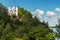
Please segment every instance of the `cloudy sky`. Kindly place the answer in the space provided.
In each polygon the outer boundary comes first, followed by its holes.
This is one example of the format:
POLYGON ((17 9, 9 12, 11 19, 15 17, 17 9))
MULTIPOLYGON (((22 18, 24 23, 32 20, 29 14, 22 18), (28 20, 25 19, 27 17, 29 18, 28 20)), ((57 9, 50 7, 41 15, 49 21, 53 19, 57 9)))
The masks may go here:
POLYGON ((44 21, 49 22, 49 25, 52 26, 56 25, 58 22, 58 18, 60 18, 60 0, 0 0, 0 4, 1 3, 8 8, 8 7, 17 6, 23 7, 24 9, 28 10, 32 13, 33 17, 35 16, 42 21, 42 20, 46 20, 44 21))

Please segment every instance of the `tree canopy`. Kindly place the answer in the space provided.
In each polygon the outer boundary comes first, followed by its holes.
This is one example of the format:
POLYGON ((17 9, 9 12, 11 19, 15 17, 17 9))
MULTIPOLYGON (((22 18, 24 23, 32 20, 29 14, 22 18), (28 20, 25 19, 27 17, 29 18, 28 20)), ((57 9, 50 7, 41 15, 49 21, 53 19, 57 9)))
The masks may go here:
POLYGON ((32 18, 32 15, 29 11, 25 10, 23 9, 25 8, 20 8, 19 6, 18 11, 18 13, 21 20, 22 18, 22 21, 17 20, 19 19, 14 18, 14 16, 12 16, 12 21, 11 18, 8 14, 8 11, 6 7, 1 4, 0 5, 0 40, 54 40, 56 36, 55 33, 52 32, 49 28, 48 23, 46 23, 43 21, 44 22, 39 21, 36 17, 32 18))

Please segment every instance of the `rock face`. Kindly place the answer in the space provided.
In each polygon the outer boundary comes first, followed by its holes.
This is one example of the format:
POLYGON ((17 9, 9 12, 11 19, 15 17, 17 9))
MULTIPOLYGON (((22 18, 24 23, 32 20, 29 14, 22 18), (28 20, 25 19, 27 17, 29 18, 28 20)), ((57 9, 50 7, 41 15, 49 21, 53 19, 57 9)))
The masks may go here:
POLYGON ((11 15, 9 16, 13 15, 18 16, 18 7, 9 7, 8 10, 8 15, 11 15))

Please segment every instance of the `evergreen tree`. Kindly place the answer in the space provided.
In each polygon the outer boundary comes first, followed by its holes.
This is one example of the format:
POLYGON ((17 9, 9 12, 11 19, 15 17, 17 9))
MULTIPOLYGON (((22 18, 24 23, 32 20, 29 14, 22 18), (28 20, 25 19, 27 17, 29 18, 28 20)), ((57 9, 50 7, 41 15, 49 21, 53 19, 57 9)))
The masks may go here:
POLYGON ((12 21, 10 16, 8 16, 8 9, 7 11, 6 7, 4 7, 1 3, 0 6, 0 40, 54 40, 56 36, 54 35, 56 34, 52 32, 48 27, 49 27, 48 24, 49 23, 41 22, 35 17, 36 18, 32 18, 32 15, 29 11, 25 10, 24 9, 19 7, 18 9, 18 13, 21 20, 22 18, 22 21, 20 21, 13 16, 12 15, 12 21), (15 19, 15 20, 14 21, 14 19, 15 19), (47 27, 47 28, 46 29, 46 27, 47 27))
POLYGON ((60 18, 58 18, 58 25, 56 25, 56 27, 58 34, 57 32, 57 37, 60 38, 60 18))

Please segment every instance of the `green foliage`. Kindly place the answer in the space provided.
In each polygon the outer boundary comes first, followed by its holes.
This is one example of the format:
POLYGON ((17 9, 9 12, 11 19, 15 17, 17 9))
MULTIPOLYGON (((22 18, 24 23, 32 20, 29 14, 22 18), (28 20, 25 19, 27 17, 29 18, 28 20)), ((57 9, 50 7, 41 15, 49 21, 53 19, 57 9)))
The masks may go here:
POLYGON ((57 30, 58 34, 57 32, 57 37, 60 38, 60 19, 58 19, 58 25, 55 26, 57 30))
POLYGON ((54 33, 50 33, 46 35, 46 39, 49 40, 54 40, 56 36, 56 34, 54 33))
POLYGON ((21 20, 22 18, 22 21, 17 20, 19 19, 14 18, 14 17, 13 15, 11 20, 11 17, 7 15, 8 13, 6 12, 8 12, 6 8, 1 4, 0 5, 0 40, 54 40, 55 36, 55 32, 54 34, 49 28, 48 23, 42 22, 41 22, 35 17, 36 18, 32 18, 32 15, 29 11, 25 10, 24 9, 19 7, 18 13, 21 20), (2 11, 3 11, 3 12, 2 13, 2 11))

